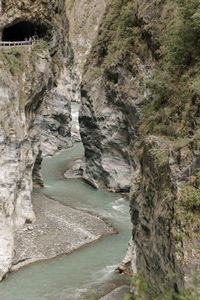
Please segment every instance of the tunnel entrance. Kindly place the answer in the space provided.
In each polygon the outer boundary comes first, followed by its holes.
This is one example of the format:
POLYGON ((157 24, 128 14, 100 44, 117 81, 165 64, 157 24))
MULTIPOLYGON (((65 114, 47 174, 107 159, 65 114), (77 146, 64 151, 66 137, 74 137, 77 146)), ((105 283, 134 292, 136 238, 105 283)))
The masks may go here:
POLYGON ((27 40, 31 37, 35 35, 39 35, 38 28, 32 23, 28 21, 24 21, 8 27, 4 29, 2 39, 2 41, 13 41, 11 42, 19 41, 23 41, 27 40))

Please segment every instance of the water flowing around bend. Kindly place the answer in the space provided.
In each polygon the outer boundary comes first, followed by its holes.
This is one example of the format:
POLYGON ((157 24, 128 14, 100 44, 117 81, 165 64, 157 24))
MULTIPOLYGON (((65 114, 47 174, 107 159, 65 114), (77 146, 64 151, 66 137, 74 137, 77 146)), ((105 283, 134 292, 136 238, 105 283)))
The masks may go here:
POLYGON ((81 143, 77 143, 70 149, 61 152, 53 157, 44 159, 42 170, 45 183, 45 187, 38 191, 52 197, 61 202, 74 207, 87 210, 100 215, 112 223, 119 232, 119 234, 106 237, 83 248, 68 255, 64 255, 52 260, 40 262, 26 267, 15 273, 10 274, 7 280, 0 284, 0 299, 13 300, 53 300, 82 299, 81 295, 86 289, 104 282, 108 280, 118 280, 120 277, 112 272, 114 268, 121 260, 125 254, 131 231, 128 203, 119 194, 115 194, 104 191, 99 191, 94 189, 89 185, 80 179, 66 180, 62 178, 63 171, 77 159, 83 155, 83 147, 81 143))

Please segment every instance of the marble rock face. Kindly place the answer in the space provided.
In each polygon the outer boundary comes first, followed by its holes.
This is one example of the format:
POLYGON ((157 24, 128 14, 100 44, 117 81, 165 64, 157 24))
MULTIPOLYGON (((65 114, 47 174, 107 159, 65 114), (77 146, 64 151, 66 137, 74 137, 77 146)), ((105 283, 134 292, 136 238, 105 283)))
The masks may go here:
POLYGON ((40 174, 41 158, 46 155, 51 155, 60 149, 71 145, 71 110, 70 103, 71 99, 76 92, 72 89, 67 93, 63 86, 64 85, 63 72, 67 73, 73 87, 74 81, 70 70, 73 58, 68 39, 68 26, 64 1, 23 1, 23 7, 20 1, 10 0, 1 6, 0 37, 1 38, 5 27, 8 27, 22 20, 28 21, 46 28, 46 32, 43 37, 43 43, 31 46, 0 48, 0 55, 0 167, 0 279, 2 279, 12 266, 14 251, 13 232, 26 223, 34 222, 35 218, 32 207, 31 199, 32 185, 32 176, 37 185, 42 185, 40 174), (56 11, 60 11, 60 18, 55 18, 56 11), (46 25, 51 22, 51 26, 46 25))
MULTIPOLYGON (((173 8, 169 9, 171 1, 162 1, 156 4, 154 1, 140 0, 133 5, 133 30, 136 35, 130 56, 125 50, 121 53, 123 47, 115 49, 119 55, 115 56, 114 50, 115 48, 108 38, 111 36, 116 38, 116 44, 120 42, 114 33, 114 23, 112 7, 108 7, 100 24, 96 39, 84 67, 81 90, 80 132, 85 151, 83 174, 84 178, 96 187, 116 191, 130 192, 130 209, 133 226, 132 238, 134 242, 130 244, 128 254, 118 271, 126 272, 126 265, 132 269, 132 273, 141 270, 154 289, 159 292, 172 288, 178 290, 191 284, 192 274, 200 270, 199 231, 195 217, 199 219, 199 206, 193 215, 189 216, 189 225, 185 223, 188 217, 183 204, 181 203, 181 197, 186 197, 182 202, 187 200, 187 196, 181 195, 182 187, 193 189, 198 199, 199 195, 200 148, 199 141, 199 91, 196 100, 188 104, 188 108, 185 107, 185 115, 189 114, 191 123, 189 128, 184 122, 184 118, 178 121, 184 123, 184 130, 189 132, 191 141, 182 145, 179 139, 174 141, 179 145, 175 147, 167 134, 161 135, 159 128, 151 133, 151 121, 149 117, 149 127, 144 121, 144 105, 156 99, 146 83, 160 61, 159 52, 163 45, 156 43, 172 19, 178 12, 173 8)), ((162 127, 162 121, 154 119, 155 124, 162 127)), ((189 85, 189 80, 185 82, 189 85)))

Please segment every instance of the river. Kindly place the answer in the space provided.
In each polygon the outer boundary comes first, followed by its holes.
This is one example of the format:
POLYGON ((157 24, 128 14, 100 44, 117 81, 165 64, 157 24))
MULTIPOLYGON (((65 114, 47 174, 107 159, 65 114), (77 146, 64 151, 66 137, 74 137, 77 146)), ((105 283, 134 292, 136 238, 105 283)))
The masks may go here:
MULTIPOLYGON (((112 272, 124 257, 131 234, 131 227, 128 202, 119 194, 112 193, 105 191, 96 190, 81 179, 64 179, 62 175, 65 170, 77 159, 82 157, 85 152, 81 143, 77 143, 71 148, 60 152, 52 157, 44 158, 42 166, 42 173, 45 185, 44 188, 36 190, 38 193, 42 193, 72 207, 86 210, 99 215, 113 225, 119 233, 115 235, 108 236, 76 251, 67 255, 63 255, 51 260, 39 262, 25 267, 16 272, 10 274, 7 279, 0 284, 0 300, 66 300, 83 299, 83 293, 91 289, 95 290, 97 287, 102 286, 105 282, 120 281, 120 276, 112 272)), ((78 106, 75 104, 73 108, 76 115, 78 106)))

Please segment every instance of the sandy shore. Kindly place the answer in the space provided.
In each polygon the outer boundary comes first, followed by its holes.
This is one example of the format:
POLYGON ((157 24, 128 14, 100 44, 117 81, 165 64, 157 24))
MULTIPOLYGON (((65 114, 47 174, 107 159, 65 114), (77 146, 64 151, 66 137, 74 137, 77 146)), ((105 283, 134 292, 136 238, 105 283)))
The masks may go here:
POLYGON ((33 224, 26 224, 19 230, 15 232, 15 253, 12 271, 16 270, 28 264, 41 260, 52 258, 62 254, 67 254, 107 235, 116 233, 112 226, 108 224, 98 217, 62 204, 41 194, 33 193, 33 199, 32 199, 34 211, 36 216, 36 222, 33 224))

